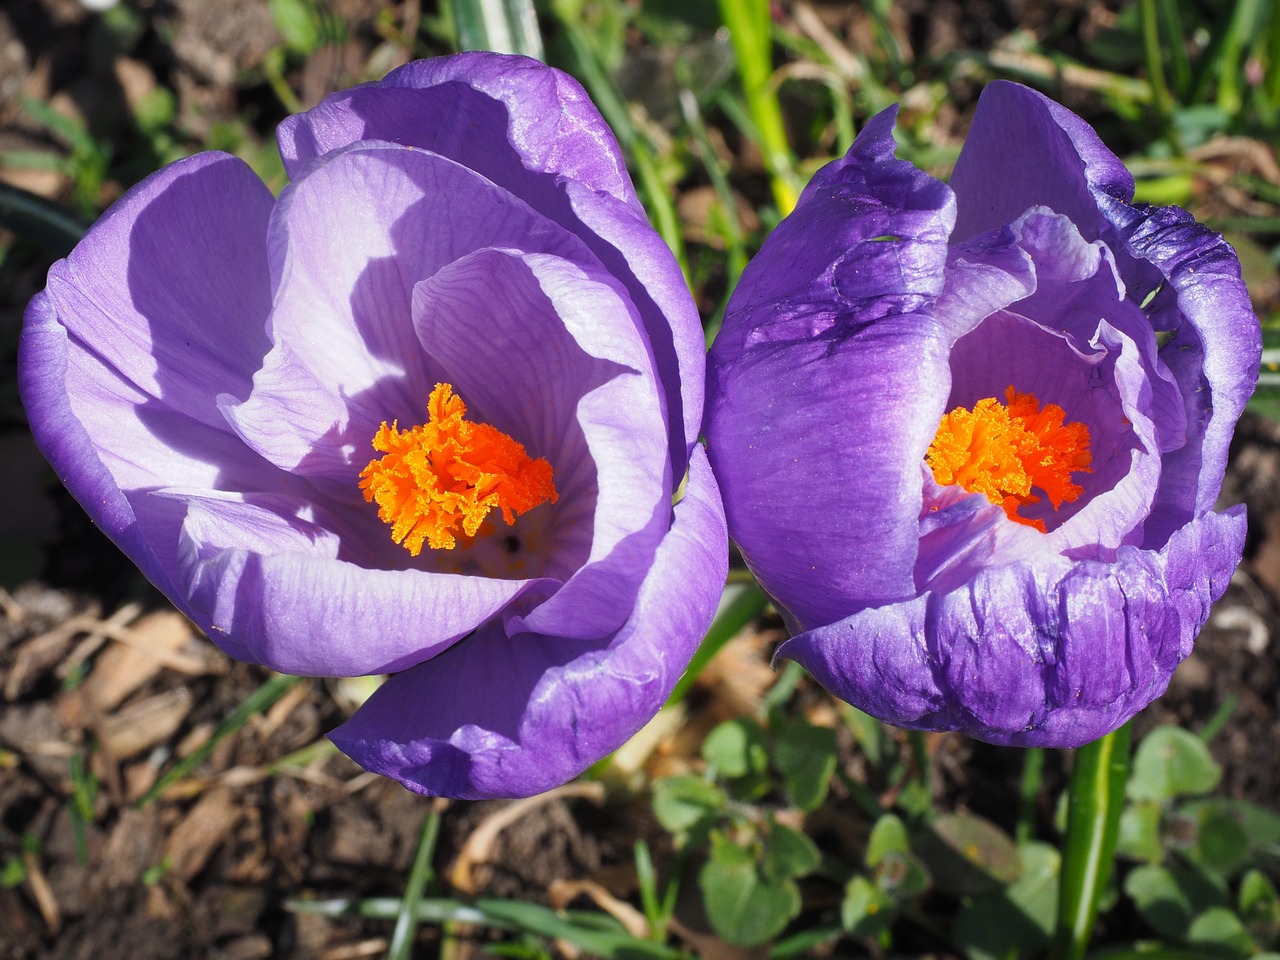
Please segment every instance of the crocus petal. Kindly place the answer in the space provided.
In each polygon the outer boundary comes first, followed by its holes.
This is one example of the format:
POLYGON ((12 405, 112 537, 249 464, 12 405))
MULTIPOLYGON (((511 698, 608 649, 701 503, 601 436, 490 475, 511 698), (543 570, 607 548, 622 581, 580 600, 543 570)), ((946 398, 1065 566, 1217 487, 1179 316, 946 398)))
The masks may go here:
POLYGON ((641 587, 632 616, 616 635, 591 643, 521 633, 510 637, 491 627, 421 666, 396 675, 383 685, 330 739, 366 768, 395 778, 420 793, 466 798, 531 795, 570 779, 633 735, 666 700, 709 623, 728 568, 723 511, 704 453, 694 449, 685 496, 673 510, 674 520, 641 587), (504 678, 500 688, 492 684, 495 675, 504 678))
POLYGON ((394 71, 381 81, 333 94, 312 110, 285 119, 277 130, 280 150, 290 177, 297 178, 309 160, 356 141, 383 140, 428 149, 458 161, 537 206, 537 194, 557 192, 556 180, 562 177, 577 180, 640 208, 616 139, 580 84, 568 75, 533 59, 472 51, 455 57, 413 62, 394 71))
POLYGON ((1097 240, 1111 225, 1098 208, 1098 193, 1128 202, 1134 195, 1133 177, 1088 124, 1065 108, 1028 87, 1000 80, 985 87, 950 181, 957 198, 957 219, 952 241, 958 242, 1012 222, 1033 206, 1044 206, 1070 218, 1087 240, 1097 240))
POLYGON ((869 122, 842 165, 835 165, 808 185, 794 214, 780 225, 744 273, 711 354, 707 431, 709 455, 723 491, 733 535, 766 591, 801 625, 816 626, 876 597, 904 597, 912 594, 921 488, 919 464, 937 428, 950 385, 946 359, 951 337, 930 309, 941 292, 953 206, 946 187, 893 156, 891 110, 869 122), (859 411, 859 428, 843 428, 852 411, 859 411), (857 462, 855 478, 844 467, 857 462))
MULTIPOLYGON (((565 477, 573 484, 560 492, 566 511, 578 511, 583 502, 594 509, 590 522, 575 525, 593 531, 589 554, 552 551, 550 570, 572 569, 563 588, 523 619, 521 629, 567 637, 599 637, 617 628, 668 524, 672 483, 666 458, 667 440, 645 347, 629 323, 600 324, 601 315, 623 319, 628 306, 611 285, 561 258, 484 250, 445 269, 415 290, 414 314, 423 347, 437 359, 463 395, 473 397, 478 414, 522 438, 562 470, 573 463, 594 463, 594 477, 565 477), (516 400, 531 396, 541 397, 536 412, 516 400), (500 382, 491 375, 498 366, 507 372, 500 382)), ((573 525, 564 532, 574 547, 573 525)))
POLYGON ((338 540, 326 527, 297 517, 301 504, 289 509, 276 498, 259 497, 256 504, 229 498, 189 498, 181 543, 181 568, 188 597, 202 627, 239 658, 284 672, 314 676, 358 676, 402 670, 436 655, 520 597, 532 591, 553 589, 552 582, 492 579, 406 570, 371 570, 337 559, 338 540))
POLYGON ((578 240, 499 187, 446 158, 389 144, 363 143, 328 155, 308 176, 283 192, 270 230, 278 285, 271 323, 276 345, 254 380, 254 391, 245 403, 223 403, 226 415, 246 442, 264 456, 293 473, 351 480, 369 460, 369 441, 383 421, 421 422, 433 384, 447 378, 422 350, 410 319, 414 284, 475 249, 516 243, 523 250, 593 260, 578 240), (429 229, 436 222, 449 222, 449 230, 429 229))
POLYGON ((673 467, 682 474, 702 421, 704 346, 697 314, 678 264, 650 223, 637 199, 614 137, 576 80, 535 60, 470 52, 457 57, 409 64, 389 75, 383 82, 332 95, 311 111, 287 119, 279 128, 280 149, 292 176, 317 157, 351 143, 379 139, 430 150, 473 169, 580 238, 629 293, 654 358, 669 421, 673 467))
POLYGON ((1152 299, 1146 309, 1154 329, 1173 332, 1159 353, 1179 384, 1185 408, 1186 430, 1184 445, 1165 458, 1165 478, 1145 534, 1148 545, 1161 545, 1175 527, 1213 507, 1222 482, 1233 428, 1254 388, 1261 351, 1261 331, 1240 273, 1240 264, 1233 250, 1222 238, 1196 223, 1186 212, 1172 206, 1144 212, 1108 203, 1105 208, 1116 224, 1126 250, 1160 274, 1160 286, 1133 292, 1152 299))
POLYGON ((871 609, 789 639, 776 654, 800 662, 828 689, 882 719, 905 727, 962 731, 989 742, 1052 747, 1077 746, 1118 727, 1164 691, 1175 666, 1190 652, 1193 635, 1225 588, 1243 545, 1245 525, 1242 507, 1223 514, 1209 514, 1178 531, 1160 552, 1123 547, 1115 563, 1069 562, 1007 565, 986 570, 964 585, 944 593, 926 593, 904 602, 871 609))
POLYGON ((221 476, 235 483, 269 486, 281 482, 276 470, 237 443, 212 402, 215 389, 247 396, 253 372, 270 343, 264 331, 271 298, 264 243, 273 198, 243 162, 225 155, 209 153, 173 164, 135 186, 93 227, 69 257, 51 268, 48 288, 29 307, 20 345, 19 384, 37 442, 95 522, 138 562, 149 579, 173 597, 178 516, 147 501, 146 490, 166 485, 213 486, 221 476), (193 345, 199 350, 199 362, 183 359, 193 345))

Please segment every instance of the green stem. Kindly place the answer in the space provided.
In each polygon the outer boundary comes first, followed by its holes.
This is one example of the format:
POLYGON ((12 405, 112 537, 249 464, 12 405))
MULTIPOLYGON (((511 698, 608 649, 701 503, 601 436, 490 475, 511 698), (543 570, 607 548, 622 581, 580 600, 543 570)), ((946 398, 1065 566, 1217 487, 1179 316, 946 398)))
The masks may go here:
POLYGON ((433 876, 432 861, 439 832, 440 810, 434 806, 424 819, 418 845, 403 896, 400 901, 395 924, 387 955, 387 960, 406 960, 410 957, 419 921, 418 911, 424 890, 433 876))
POLYGON ((1076 752, 1069 786, 1067 831, 1064 840, 1057 924, 1052 960, 1081 960, 1087 948, 1097 915, 1099 902, 1107 886, 1117 842, 1130 756, 1131 726, 1127 724, 1118 730, 1080 748, 1076 752))

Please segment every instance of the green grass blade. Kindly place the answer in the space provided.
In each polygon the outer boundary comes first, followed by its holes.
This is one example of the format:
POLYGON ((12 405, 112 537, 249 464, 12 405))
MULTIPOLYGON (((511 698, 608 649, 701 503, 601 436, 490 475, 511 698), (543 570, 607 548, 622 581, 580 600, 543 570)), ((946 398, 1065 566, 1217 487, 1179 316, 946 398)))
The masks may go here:
POLYGON ((432 863, 440 826, 440 810, 433 808, 424 819, 417 849, 397 915, 395 925, 387 953, 387 960, 409 960, 419 923, 418 908, 424 891, 434 875, 432 863))
POLYGON ((463 51, 482 50, 523 55, 544 60, 543 44, 532 0, 451 0, 451 7, 457 31, 458 48, 463 51))
POLYGON ((143 809, 152 804, 168 786, 188 774, 207 758, 222 740, 241 729, 254 715, 265 710, 304 678, 280 674, 275 674, 246 698, 218 727, 207 741, 163 775, 137 803, 138 809, 143 809))
POLYGON ((719 0, 722 19, 729 32, 749 110, 759 134, 758 144, 771 175, 771 188, 779 213, 784 216, 794 208, 801 186, 787 137, 777 90, 773 83, 772 42, 769 0, 719 0))
POLYGON ((1130 757, 1131 725, 1127 724, 1118 730, 1076 750, 1069 788, 1067 832, 1064 841, 1058 915, 1053 960, 1081 960, 1087 948, 1113 863, 1130 757))

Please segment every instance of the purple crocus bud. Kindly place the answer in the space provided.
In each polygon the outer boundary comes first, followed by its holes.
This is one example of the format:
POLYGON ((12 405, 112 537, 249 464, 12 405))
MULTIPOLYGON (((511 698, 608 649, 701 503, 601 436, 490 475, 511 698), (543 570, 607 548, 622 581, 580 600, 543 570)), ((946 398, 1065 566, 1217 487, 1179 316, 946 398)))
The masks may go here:
POLYGON ((874 117, 845 156, 822 169, 743 275, 711 353, 706 434, 733 538, 794 632, 777 654, 798 661, 832 692, 881 719, 917 729, 956 730, 998 744, 1074 746, 1116 729, 1163 691, 1241 558, 1245 531, 1243 508, 1214 512, 1232 431, 1257 377, 1261 338, 1232 248, 1179 209, 1133 205, 1134 180, 1085 122, 1031 89, 1002 81, 986 88, 949 187, 893 156, 893 109, 874 117))
POLYGON ((278 138, 291 181, 277 200, 239 159, 206 152, 158 171, 124 196, 51 273, 27 311, 20 352, 21 391, 37 441, 65 484, 99 525, 170 599, 232 656, 289 673, 328 676, 394 674, 331 738, 358 763, 422 793, 470 798, 527 795, 561 784, 620 745, 663 705, 715 612, 728 562, 723 507, 698 440, 705 358, 699 319, 678 266, 639 205, 614 137, 580 86, 566 75, 526 58, 470 54, 402 66, 382 81, 339 93, 282 125, 278 138))

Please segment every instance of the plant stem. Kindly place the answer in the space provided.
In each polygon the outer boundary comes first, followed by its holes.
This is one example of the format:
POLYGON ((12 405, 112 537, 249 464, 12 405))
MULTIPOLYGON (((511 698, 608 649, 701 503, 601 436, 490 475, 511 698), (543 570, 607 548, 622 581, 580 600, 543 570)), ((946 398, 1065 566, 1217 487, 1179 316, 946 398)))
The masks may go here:
POLYGON ((1064 839, 1056 936, 1052 956, 1053 960, 1081 960, 1088 945, 1097 915, 1099 902, 1107 886, 1116 847, 1130 757, 1131 725, 1127 724, 1119 729, 1077 749, 1069 785, 1067 830, 1064 839))
POLYGON ((424 891, 433 874, 432 861, 439 832, 440 820, 440 807, 434 805, 424 820, 415 857, 397 913, 396 921, 387 955, 387 960, 406 960, 410 957, 419 921, 418 908, 424 891))

